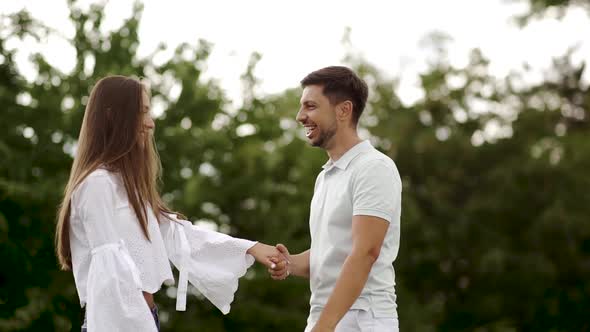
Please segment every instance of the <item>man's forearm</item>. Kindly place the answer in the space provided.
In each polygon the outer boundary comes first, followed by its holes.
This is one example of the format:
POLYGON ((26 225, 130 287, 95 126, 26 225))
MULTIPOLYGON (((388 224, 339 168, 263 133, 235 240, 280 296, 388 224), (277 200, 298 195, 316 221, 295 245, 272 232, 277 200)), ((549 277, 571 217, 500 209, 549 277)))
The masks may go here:
POLYGON ((310 270, 309 265, 310 251, 309 249, 297 255, 291 255, 290 270, 291 274, 297 276, 309 279, 310 270))
POLYGON ((327 303, 321 314, 317 324, 318 327, 325 328, 331 330, 335 328, 338 323, 356 300, 361 293, 364 287, 373 264, 376 258, 370 254, 365 252, 357 252, 353 251, 346 259, 333 291, 329 298, 327 303))

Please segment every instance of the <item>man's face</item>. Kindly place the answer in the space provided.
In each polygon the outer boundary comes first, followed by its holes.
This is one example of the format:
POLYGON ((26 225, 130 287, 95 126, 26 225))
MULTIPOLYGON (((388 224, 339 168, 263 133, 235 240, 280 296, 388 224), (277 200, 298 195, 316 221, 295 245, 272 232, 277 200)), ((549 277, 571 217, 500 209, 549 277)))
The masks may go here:
POLYGON ((329 100, 323 93, 323 87, 318 85, 309 85, 304 88, 300 102, 300 108, 295 119, 304 126, 306 130, 306 136, 312 146, 320 147, 326 149, 330 147, 332 139, 336 133, 338 128, 338 124, 336 119, 335 106, 331 104, 329 100))

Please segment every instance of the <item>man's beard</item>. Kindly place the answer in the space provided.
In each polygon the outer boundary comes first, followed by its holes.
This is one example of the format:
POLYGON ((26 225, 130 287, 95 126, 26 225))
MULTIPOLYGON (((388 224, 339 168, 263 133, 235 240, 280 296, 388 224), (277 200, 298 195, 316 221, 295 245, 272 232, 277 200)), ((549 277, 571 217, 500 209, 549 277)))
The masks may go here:
POLYGON ((325 130, 320 130, 320 134, 317 140, 311 142, 311 145, 315 147, 319 147, 324 149, 328 149, 327 148, 331 140, 335 135, 337 130, 337 125, 335 122, 334 125, 331 127, 325 130))

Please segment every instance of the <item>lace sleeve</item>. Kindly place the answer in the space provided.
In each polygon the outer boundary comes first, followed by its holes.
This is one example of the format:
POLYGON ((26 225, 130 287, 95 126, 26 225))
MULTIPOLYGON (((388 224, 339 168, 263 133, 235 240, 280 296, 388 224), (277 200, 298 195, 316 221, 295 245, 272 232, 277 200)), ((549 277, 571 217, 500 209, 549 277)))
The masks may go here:
POLYGON ((125 244, 122 242, 106 244, 92 250, 92 257, 88 279, 86 312, 88 332, 125 331, 147 331, 156 332, 157 328, 146 302, 141 294, 141 283, 138 271, 127 251, 125 244))
POLYGON ((244 275, 249 267, 254 263, 254 257, 245 252, 257 242, 232 237, 225 234, 212 231, 196 226, 185 220, 180 220, 170 215, 171 220, 164 219, 160 224, 161 231, 164 239, 169 258, 180 272, 177 299, 177 310, 185 310, 186 302, 187 280, 192 284, 224 314, 228 313, 236 291, 238 287, 238 279, 244 275))

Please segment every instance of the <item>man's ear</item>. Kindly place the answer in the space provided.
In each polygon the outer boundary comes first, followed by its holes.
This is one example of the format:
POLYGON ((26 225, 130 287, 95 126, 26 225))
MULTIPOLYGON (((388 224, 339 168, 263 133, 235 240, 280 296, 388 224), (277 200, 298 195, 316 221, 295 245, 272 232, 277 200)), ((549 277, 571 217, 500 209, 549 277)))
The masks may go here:
POLYGON ((337 112, 336 112, 338 120, 343 121, 349 120, 352 116, 353 105, 351 101, 350 100, 346 100, 342 102, 337 106, 337 112))

